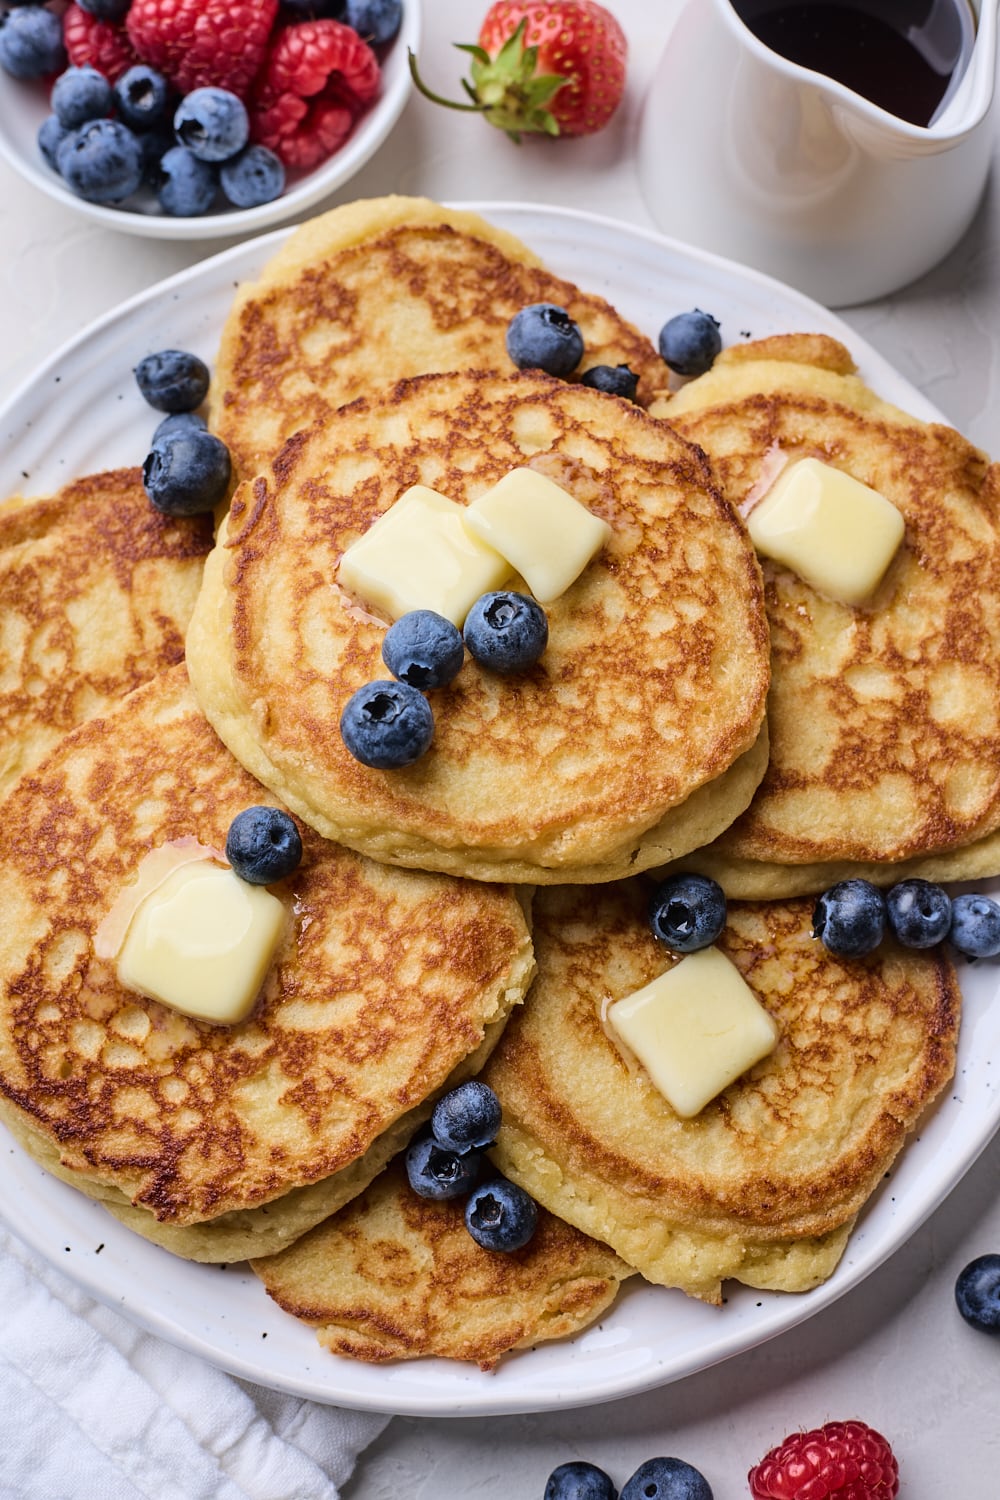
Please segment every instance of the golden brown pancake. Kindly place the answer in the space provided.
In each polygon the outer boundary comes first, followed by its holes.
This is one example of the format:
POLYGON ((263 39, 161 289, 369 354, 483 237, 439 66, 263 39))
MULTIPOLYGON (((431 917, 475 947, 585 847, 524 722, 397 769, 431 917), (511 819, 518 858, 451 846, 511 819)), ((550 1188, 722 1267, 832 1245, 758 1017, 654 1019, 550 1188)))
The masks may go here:
POLYGON ((494 1155, 498 1166, 552 1212, 609 1245, 648 1279, 717 1303, 726 1277, 760 1288, 802 1291, 830 1276, 844 1248, 851 1225, 922 1115, 953 1072, 961 996, 951 964, 939 953, 906 951, 888 942, 866 960, 838 961, 811 934, 811 902, 732 905, 720 946, 781 1029, 777 1049, 693 1117, 679 1118, 639 1064, 625 1059, 602 1022, 608 1005, 640 989, 676 961, 653 937, 646 921, 647 887, 637 880, 589 891, 559 887, 538 892, 532 916, 538 973, 522 1010, 511 1022, 482 1076, 499 1094, 504 1117, 494 1155))
POLYGON ((532 1241, 517 1253, 497 1253, 478 1247, 465 1228, 462 1200, 434 1202, 418 1197, 409 1186, 403 1166, 397 1161, 346 1207, 279 1255, 253 1260, 252 1267, 281 1308, 315 1326, 321 1344, 335 1354, 376 1362, 431 1356, 474 1361, 489 1370, 509 1351, 573 1334, 595 1321, 612 1303, 623 1280, 634 1273, 612 1251, 542 1210, 532 1241))
POLYGON ((910 873, 953 880, 1000 873, 1000 471, 956 432, 943 425, 923 423, 882 401, 854 375, 848 351, 825 336, 787 336, 726 351, 711 371, 656 408, 679 432, 706 450, 727 498, 745 512, 786 458, 816 456, 872 486, 902 511, 905 539, 875 597, 855 608, 823 597, 788 569, 764 559, 773 677, 768 713, 771 758, 766 776, 747 811, 698 858, 698 867, 720 879, 730 894, 758 897, 814 891, 850 874, 887 883, 910 873))
POLYGON ((200 584, 203 562, 214 541, 210 517, 167 518, 153 508, 145 494, 137 468, 91 475, 67 485, 53 497, 29 500, 14 498, 0 505, 0 793, 37 762, 69 729, 108 706, 124 693, 182 659, 184 635, 200 584))
POLYGON ((380 860, 485 879, 542 882, 608 880, 707 842, 746 806, 762 771, 767 747, 759 740, 768 682, 768 649, 759 567, 743 526, 713 487, 701 455, 633 404, 535 372, 505 376, 477 374, 426 376, 402 382, 387 396, 354 403, 288 443, 265 473, 241 485, 209 565, 186 645, 191 679, 207 716, 240 761, 318 831, 380 860), (436 727, 429 753, 406 769, 373 770, 352 758, 338 733, 342 708, 356 689, 387 674, 380 655, 386 625, 335 585, 340 555, 413 484, 420 482, 465 505, 524 462, 558 481, 613 528, 611 540, 548 610, 549 642, 540 662, 514 679, 482 670, 469 656, 455 681, 431 696, 436 727))
POLYGON ((325 420, 334 408, 415 374, 470 369, 509 372, 514 368, 503 341, 510 318, 528 303, 550 302, 564 308, 580 326, 586 346, 579 373, 597 364, 627 364, 640 379, 639 397, 644 405, 667 383, 665 367, 651 343, 608 304, 549 273, 524 244, 471 212, 448 209, 423 198, 391 197, 345 204, 300 226, 255 281, 240 288, 225 327, 213 375, 211 425, 228 445, 239 472, 249 475, 297 429, 325 420))
POLYGON ((182 665, 123 699, 119 706, 68 735, 5 800, 5 877, 0 905, 0 1111, 36 1156, 83 1189, 120 1206, 125 1222, 190 1258, 228 1260, 278 1249, 362 1189, 403 1141, 460 1065, 477 1066, 531 977, 531 945, 521 904, 510 891, 376 865, 304 831, 304 860, 294 875, 272 887, 288 907, 288 930, 250 1018, 228 1028, 197 1021, 122 988, 111 964, 94 955, 94 932, 151 848, 192 835, 208 847, 222 848, 234 814, 267 798, 221 745, 197 708, 182 665))

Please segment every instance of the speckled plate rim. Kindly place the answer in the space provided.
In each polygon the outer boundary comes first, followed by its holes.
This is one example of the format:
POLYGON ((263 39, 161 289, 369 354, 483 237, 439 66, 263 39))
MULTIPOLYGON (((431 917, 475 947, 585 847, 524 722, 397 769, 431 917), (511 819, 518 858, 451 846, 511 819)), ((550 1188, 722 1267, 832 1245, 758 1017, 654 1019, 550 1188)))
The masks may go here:
MULTIPOLYGON (((805 1296, 758 1292, 732 1284, 721 1310, 633 1280, 602 1321, 575 1337, 509 1356, 492 1375, 437 1359, 370 1367, 322 1352, 310 1329, 279 1311, 245 1267, 199 1266, 176 1259, 128 1232, 94 1202, 43 1172, 0 1129, 0 1215, 14 1232, 73 1281, 144 1328, 246 1380, 318 1401, 365 1410, 437 1417, 521 1413, 609 1401, 667 1384, 748 1350, 802 1323, 854 1288, 903 1244, 954 1188, 1000 1126, 1000 1073, 989 1060, 1000 1053, 999 968, 963 963, 961 976, 966 1005, 956 1078, 861 1217, 841 1264, 829 1282, 805 1296)), ((0 411, 0 493, 43 493, 75 475, 140 460, 156 420, 136 392, 130 369, 143 354, 168 344, 190 347, 211 361, 234 283, 254 276, 285 236, 284 230, 235 247, 155 286, 99 320, 52 355, 0 411)), ((927 400, 834 314, 768 277, 646 231, 594 215, 528 204, 464 203, 525 240, 552 269, 615 301, 621 311, 653 337, 671 313, 698 304, 720 317, 726 342, 781 331, 825 331, 849 344, 864 375, 884 397, 924 418, 945 420, 927 400)), ((1000 882, 984 882, 978 888, 1000 892, 1000 882)))
POLYGON ((272 225, 294 220, 349 181, 383 144, 395 126, 412 90, 407 50, 418 52, 421 34, 421 0, 404 0, 401 28, 382 61, 382 91, 371 109, 361 119, 341 149, 312 171, 292 181, 282 197, 250 209, 230 209, 198 217, 174 218, 158 212, 150 194, 147 212, 87 202, 71 192, 43 160, 37 145, 37 130, 49 112, 45 87, 0 73, 0 152, 13 169, 34 187, 75 212, 107 228, 142 237, 182 241, 256 236, 272 225))

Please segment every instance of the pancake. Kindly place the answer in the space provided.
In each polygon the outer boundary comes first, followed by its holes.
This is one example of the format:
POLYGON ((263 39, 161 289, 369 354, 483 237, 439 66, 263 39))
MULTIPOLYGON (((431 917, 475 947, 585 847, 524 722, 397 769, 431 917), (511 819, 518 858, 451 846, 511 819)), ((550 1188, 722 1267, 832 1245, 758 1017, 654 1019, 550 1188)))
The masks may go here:
POLYGON ((673 960, 645 923, 646 887, 638 880, 586 891, 565 887, 538 892, 532 917, 538 974, 521 1012, 512 1020, 482 1076, 499 1094, 504 1116, 494 1154, 497 1166, 551 1211, 609 1245, 648 1279, 718 1304, 727 1277, 758 1288, 803 1292, 832 1274, 854 1221, 932 1100, 953 1074, 961 995, 953 969, 939 953, 907 951, 887 942, 871 957, 851 962, 835 959, 811 935, 811 902, 731 905, 721 947, 781 1029, 776 1049, 692 1118, 679 1119, 639 1064, 627 1062, 601 1023, 607 1007, 671 968, 673 960))
POLYGON ((905 539, 872 602, 856 608, 824 598, 789 570, 764 559, 773 677, 769 704, 770 760, 768 771, 749 808, 696 862, 738 897, 771 897, 815 891, 854 874, 885 884, 914 873, 933 879, 979 878, 1000 873, 1000 468, 945 425, 923 423, 882 401, 853 374, 849 353, 835 341, 818 335, 775 338, 725 352, 712 370, 657 407, 677 431, 706 450, 727 498, 746 512, 784 457, 817 456, 870 485, 902 511, 905 539))
POLYGON ((283 1309, 316 1327, 320 1344, 333 1353, 372 1362, 435 1356, 475 1362, 491 1370, 508 1351, 571 1335, 595 1321, 612 1303, 623 1280, 634 1273, 612 1251, 542 1210, 533 1239, 520 1252, 496 1253, 478 1247, 465 1229, 462 1200, 434 1202, 419 1197, 410 1189, 403 1167, 397 1161, 352 1203, 280 1254, 251 1262, 270 1295, 283 1309))
POLYGON ((763 770, 767 748, 760 738, 768 681, 768 649, 759 566, 742 524, 712 485, 702 455, 631 403, 534 372, 507 376, 470 373, 404 380, 385 397, 358 401, 290 441, 265 472, 240 486, 210 562, 186 642, 189 671, 203 710, 238 760, 320 833, 383 861, 485 879, 554 883, 611 879, 705 843, 743 811, 763 770), (465 505, 525 462, 553 478, 612 526, 611 540, 548 610, 549 643, 539 663, 512 679, 485 671, 468 658, 454 682, 432 695, 436 733, 428 754, 404 769, 373 770, 353 759, 339 736, 340 711, 354 690, 387 674, 380 655, 386 625, 335 585, 339 557, 410 485, 420 482, 465 505))
POLYGON ((73 482, 50 498, 26 500, 16 497, 0 505, 0 793, 32 766, 69 730, 183 657, 184 635, 200 584, 203 562, 214 541, 210 518, 166 518, 149 505, 137 468, 92 475, 73 482))
POLYGON ((0 1114, 42 1163, 117 1209, 129 1225, 190 1259, 229 1260, 276 1250, 362 1190, 425 1115, 436 1092, 479 1065, 532 975, 531 944, 522 907, 513 891, 385 868, 304 832, 304 860, 294 875, 272 887, 289 908, 289 925, 254 1012, 239 1025, 219 1026, 197 1021, 121 987, 111 964, 95 957, 94 932, 151 848, 192 835, 208 847, 221 848, 235 812, 266 799, 215 737, 193 700, 182 665, 129 695, 116 708, 67 735, 44 762, 16 785, 4 803, 6 861, 0 914, 0 1114))
POLYGON ((240 287, 225 326, 213 374, 211 425, 228 445, 239 473, 250 474, 299 428, 324 421, 334 408, 414 374, 470 369, 507 372, 514 369, 503 342, 509 318, 529 303, 551 302, 566 309, 582 330, 586 345, 580 372, 598 364, 627 364, 640 377, 639 398, 645 405, 667 381, 667 371, 652 344, 600 297, 591 296, 548 272, 522 242, 472 213, 448 209, 423 198, 390 197, 345 204, 300 226, 255 281, 240 287))

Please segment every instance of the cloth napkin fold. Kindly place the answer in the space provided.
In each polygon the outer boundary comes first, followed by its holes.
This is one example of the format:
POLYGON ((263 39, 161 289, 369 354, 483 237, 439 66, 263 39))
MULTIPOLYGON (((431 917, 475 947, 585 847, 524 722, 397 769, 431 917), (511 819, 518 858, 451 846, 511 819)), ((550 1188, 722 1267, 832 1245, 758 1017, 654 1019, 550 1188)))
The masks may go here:
POLYGON ((0 1226, 0 1420, 4 1436, 0 1449, 0 1500, 214 1500, 336 1500, 360 1453, 383 1429, 391 1418, 325 1406, 244 1382, 138 1328, 79 1289, 0 1226))

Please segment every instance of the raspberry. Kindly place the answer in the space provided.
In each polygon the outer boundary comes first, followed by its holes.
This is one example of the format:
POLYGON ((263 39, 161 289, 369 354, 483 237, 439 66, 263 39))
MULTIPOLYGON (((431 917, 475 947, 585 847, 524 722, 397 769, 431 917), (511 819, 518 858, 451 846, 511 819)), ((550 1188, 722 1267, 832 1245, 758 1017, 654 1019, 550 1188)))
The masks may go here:
POLYGON ((793 1434, 769 1453, 747 1474, 753 1500, 891 1500, 899 1493, 898 1466, 886 1438, 861 1421, 830 1422, 811 1432, 793 1434))
POLYGON ((277 14, 279 0, 133 0, 124 25, 140 59, 162 72, 184 95, 198 87, 210 85, 226 88, 245 100, 263 60, 277 14))
POLYGON ((90 65, 96 68, 112 83, 139 60, 133 48, 123 25, 102 21, 73 2, 66 11, 63 20, 64 43, 71 64, 78 66, 90 65))
POLYGON ((251 138, 273 150, 290 170, 309 170, 334 152, 347 139, 356 119, 376 96, 380 85, 380 69, 374 52, 350 27, 329 18, 289 25, 276 32, 256 84, 251 105, 251 138))

